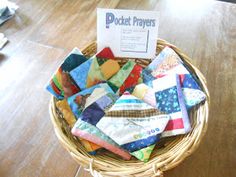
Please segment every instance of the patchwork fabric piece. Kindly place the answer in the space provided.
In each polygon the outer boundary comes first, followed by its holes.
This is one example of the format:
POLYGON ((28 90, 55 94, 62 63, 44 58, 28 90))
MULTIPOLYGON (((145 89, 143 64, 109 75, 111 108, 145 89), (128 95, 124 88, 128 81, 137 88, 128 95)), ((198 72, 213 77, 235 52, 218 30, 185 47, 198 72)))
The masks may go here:
MULTIPOLYGON (((71 110, 69 105, 68 104, 66 99, 65 99, 61 101, 58 101, 56 104, 58 108, 62 113, 64 117, 64 118, 68 124, 71 128, 73 127, 76 121, 76 119, 71 110)), ((96 150, 100 149, 102 147, 100 146, 99 146, 93 143, 86 140, 80 138, 80 141, 85 148, 87 152, 88 152, 92 155, 95 155, 96 154, 96 150)))
POLYGON ((96 88, 103 88, 106 92, 110 93, 114 93, 113 92, 110 87, 105 83, 101 83, 103 84, 99 84, 84 90, 72 96, 67 99, 69 105, 77 120, 80 116, 85 107, 87 98, 89 97, 96 88))
POLYGON ((110 48, 108 47, 106 48, 105 48, 97 54, 96 53, 96 58, 99 66, 100 66, 101 71, 106 80, 108 79, 118 72, 120 68, 120 66, 116 60, 113 59, 115 58, 110 48))
POLYGON ((97 84, 107 80, 119 71, 120 67, 117 61, 114 60, 114 56, 109 48, 104 48, 103 50, 88 60, 87 62, 71 71, 70 73, 72 77, 80 88, 83 90, 97 84))
POLYGON ((194 79, 192 75, 188 74, 183 74, 185 75, 180 75, 181 85, 182 83, 182 89, 184 96, 185 101, 187 108, 188 109, 189 109, 198 104, 207 98, 205 94, 201 89, 200 87, 194 79))
POLYGON ((169 114, 171 118, 170 119, 165 129, 165 130, 162 134, 163 137, 171 136, 188 133, 189 132, 191 128, 186 108, 184 101, 183 94, 180 85, 179 77, 175 73, 175 75, 171 74, 157 79, 153 81, 151 81, 152 88, 151 88, 144 84, 139 85, 138 84, 134 90, 133 94, 137 97, 143 100, 147 103, 151 105, 156 105, 156 106, 159 110, 169 114), (155 98, 157 99, 152 99, 155 98))
POLYGON ((102 148, 102 147, 96 144, 81 138, 79 138, 81 143, 85 148, 88 153, 92 155, 96 155, 97 151, 98 150, 102 148))
MULTIPOLYGON (((119 71, 119 72, 110 79, 109 79, 107 83, 108 83, 115 93, 117 93, 119 89, 123 84, 126 80, 134 68, 136 64, 132 61, 128 61, 119 71)), ((138 72, 139 72, 139 68, 138 65, 134 71, 135 73, 138 72)), ((122 91, 124 90, 126 86, 123 86, 122 91)), ((130 80, 131 80, 133 79, 129 79, 128 83, 129 85, 130 80)), ((137 76, 138 78, 140 77, 138 76, 137 76)))
POLYGON ((144 162, 148 162, 149 159, 151 154, 155 147, 155 144, 152 145, 147 147, 139 150, 137 151, 131 152, 131 156, 132 155, 138 159, 144 162))
POLYGON ((91 95, 86 99, 85 108, 87 107, 100 98, 110 92, 107 91, 109 90, 104 89, 106 88, 100 87, 102 88, 95 88, 91 95))
POLYGON ((84 110, 79 117, 75 125, 72 130, 73 134, 87 140, 99 145, 112 152, 119 155, 125 159, 130 159, 130 154, 124 150, 120 148, 118 144, 115 142, 108 136, 101 131, 96 126, 97 122, 105 115, 105 110, 109 108, 118 98, 118 96, 114 94, 110 93, 108 93, 97 100, 86 108, 84 110))
POLYGON ((170 74, 178 74, 180 78, 180 81, 184 96, 185 101, 187 108, 188 109, 189 109, 206 99, 206 96, 196 81, 190 73, 186 68, 183 63, 179 56, 176 54, 174 50, 168 47, 167 47, 163 49, 163 50, 152 62, 145 70, 143 75, 145 84, 149 81, 154 80, 153 77, 156 78, 162 77, 162 76, 170 74))
POLYGON ((91 58, 85 62, 81 65, 74 69, 70 72, 71 77, 75 80, 76 83, 80 88, 82 90, 86 89, 86 85, 87 81, 88 73, 93 61, 93 58, 91 58))
POLYGON ((79 118, 84 121, 91 124, 96 126, 97 122, 105 115, 105 110, 112 106, 118 98, 118 96, 112 93, 107 93, 107 94, 103 96, 94 102, 86 108, 84 110, 80 116, 79 118))
POLYGON ((142 76, 144 84, 145 83, 149 83, 151 81, 157 79, 153 76, 152 76, 151 72, 152 72, 147 66, 142 72, 142 76))
POLYGON ((56 103, 57 108, 61 111, 64 117, 64 118, 68 124, 71 128, 73 127, 76 121, 76 119, 71 110, 70 106, 68 104, 66 99, 59 101, 56 103))
POLYGON ((58 99, 63 99, 68 97, 76 93, 80 90, 79 88, 69 74, 70 71, 79 66, 87 60, 77 48, 76 48, 72 50, 72 51, 66 58, 64 61, 53 76, 48 85, 46 88, 46 89, 58 99))
POLYGON ((105 62, 104 61, 104 65, 103 63, 100 67, 102 73, 106 80, 110 79, 113 75, 114 75, 120 70, 120 66, 117 61, 113 60, 109 60, 105 62))
POLYGON ((149 104, 154 107, 156 107, 157 104, 154 90, 152 87, 151 89, 152 85, 151 83, 151 87, 147 86, 146 84, 142 83, 143 84, 136 85, 136 86, 133 91, 132 95, 133 95, 138 98, 149 104))
POLYGON ((122 85, 119 90, 119 94, 121 95, 126 91, 128 91, 136 86, 137 84, 142 83, 142 74, 141 76, 142 71, 142 67, 140 65, 136 64, 135 65, 129 75, 126 79, 122 85))
POLYGON ((107 135, 108 135, 117 143, 123 148, 130 152, 134 152, 142 149, 154 144, 159 140, 159 136, 164 130, 169 120, 169 116, 159 111, 155 108, 147 104, 141 100, 128 93, 130 92, 125 92, 106 113, 104 117, 99 120, 96 126, 107 135))
POLYGON ((86 88, 88 88, 99 83, 101 83, 101 82, 106 80, 103 74, 102 73, 96 57, 94 57, 92 63, 88 72, 88 75, 86 81, 86 88))
POLYGON ((102 50, 97 54, 96 53, 97 58, 113 59, 115 58, 113 53, 109 47, 107 47, 102 50))

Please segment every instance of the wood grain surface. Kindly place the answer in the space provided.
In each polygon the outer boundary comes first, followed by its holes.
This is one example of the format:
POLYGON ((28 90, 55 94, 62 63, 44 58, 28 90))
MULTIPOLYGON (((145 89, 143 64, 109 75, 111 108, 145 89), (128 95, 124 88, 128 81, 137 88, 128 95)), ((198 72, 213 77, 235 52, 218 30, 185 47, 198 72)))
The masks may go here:
POLYGON ((19 6, 16 16, 0 27, 0 32, 4 33, 10 41, 0 52, 0 146, 0 177, 91 177, 70 156, 59 143, 54 133, 48 111, 49 94, 45 90, 45 85, 52 74, 69 51, 76 46, 81 48, 96 39, 96 7, 127 9, 154 10, 160 11, 159 37, 164 39, 176 45, 192 58, 195 65, 200 69, 207 79, 211 98, 209 125, 207 133, 198 149, 180 165, 172 170, 165 172, 165 177, 236 177, 236 171, 236 73, 236 4, 212 1, 163 0, 159 1, 151 0, 117 0, 111 1, 107 0, 95 1, 69 0, 14 0, 19 6))

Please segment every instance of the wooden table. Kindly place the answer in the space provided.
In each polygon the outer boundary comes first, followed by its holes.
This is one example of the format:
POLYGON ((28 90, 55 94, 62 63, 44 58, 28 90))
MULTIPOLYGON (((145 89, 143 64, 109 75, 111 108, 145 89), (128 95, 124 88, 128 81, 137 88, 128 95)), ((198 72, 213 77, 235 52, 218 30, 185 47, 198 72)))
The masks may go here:
POLYGON ((178 1, 165 0, 159 1, 150 0, 146 1, 136 0, 91 1, 73 0, 69 1, 49 0, 14 0, 20 7, 15 17, 0 27, 0 32, 4 32, 10 41, 1 52, 0 57, 0 151, 0 177, 69 177, 78 176, 89 177, 60 145, 54 133, 48 111, 49 95, 45 90, 45 85, 52 74, 69 51, 75 46, 82 48, 88 43, 96 39, 96 7, 130 9, 155 10, 160 11, 161 15, 159 33, 159 37, 164 39, 176 45, 193 58, 193 63, 202 71, 208 82, 208 86, 211 96, 211 102, 208 132, 197 151, 176 168, 165 173, 165 177, 234 177, 236 173, 236 73, 236 5, 217 1, 208 1, 190 2, 182 0, 178 1))

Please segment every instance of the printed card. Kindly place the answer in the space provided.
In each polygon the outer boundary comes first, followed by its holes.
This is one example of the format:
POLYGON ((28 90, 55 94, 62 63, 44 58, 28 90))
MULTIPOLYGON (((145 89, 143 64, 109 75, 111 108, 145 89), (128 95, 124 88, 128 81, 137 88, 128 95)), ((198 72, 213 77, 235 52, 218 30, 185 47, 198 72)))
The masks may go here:
POLYGON ((150 59, 155 57, 156 45, 158 33, 159 19, 159 12, 155 11, 148 11, 128 10, 106 9, 97 8, 97 39, 98 51, 106 47, 110 47, 116 57, 142 58, 146 58, 150 59))

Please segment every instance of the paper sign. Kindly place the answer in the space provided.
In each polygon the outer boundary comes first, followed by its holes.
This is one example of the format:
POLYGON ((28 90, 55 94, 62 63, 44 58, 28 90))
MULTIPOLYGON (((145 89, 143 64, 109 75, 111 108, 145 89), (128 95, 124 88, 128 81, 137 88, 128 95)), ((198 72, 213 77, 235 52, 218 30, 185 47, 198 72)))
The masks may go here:
POLYGON ((98 51, 102 50, 105 47, 110 47, 116 57, 144 58, 155 58, 157 36, 158 32, 159 18, 159 12, 153 11, 148 11, 126 10, 104 9, 97 8, 97 43, 98 51))

